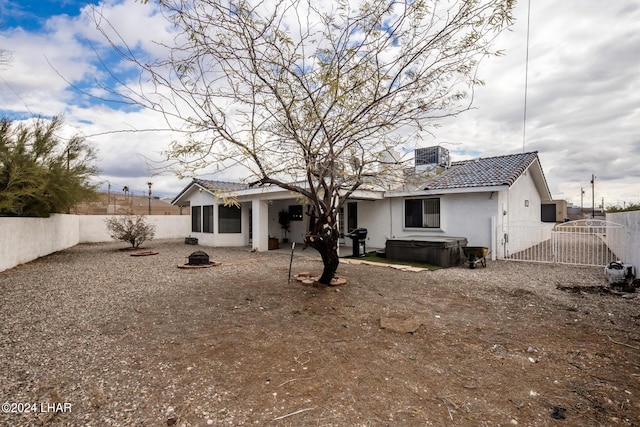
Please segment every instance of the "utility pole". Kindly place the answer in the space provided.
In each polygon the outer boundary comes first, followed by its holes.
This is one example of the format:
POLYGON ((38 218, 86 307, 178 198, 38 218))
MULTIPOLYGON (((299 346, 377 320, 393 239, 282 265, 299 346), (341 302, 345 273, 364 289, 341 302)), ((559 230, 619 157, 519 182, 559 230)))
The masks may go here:
POLYGON ((581 216, 583 212, 583 202, 585 191, 583 187, 581 187, 581 199, 580 212, 581 216))
POLYGON ((592 190, 592 218, 596 217, 595 216, 595 193, 594 189, 595 185, 595 176, 596 175, 592 174, 591 184, 592 190))
POLYGON ((132 207, 129 206, 129 187, 124 185, 123 190, 125 198, 125 206, 127 206, 127 211, 131 211, 132 214, 132 207))
POLYGON ((148 188, 148 212, 150 216, 151 214, 151 206, 152 188, 152 182, 148 181, 150 182, 147 182, 148 188))

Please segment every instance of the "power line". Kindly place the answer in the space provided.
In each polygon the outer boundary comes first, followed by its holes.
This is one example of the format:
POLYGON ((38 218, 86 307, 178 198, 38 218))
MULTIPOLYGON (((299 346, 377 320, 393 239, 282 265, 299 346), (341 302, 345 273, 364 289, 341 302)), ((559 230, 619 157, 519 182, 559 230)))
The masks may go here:
POLYGON ((530 27, 530 22, 531 0, 528 1, 527 24, 526 49, 525 72, 525 79, 524 102, 523 125, 523 154, 525 151, 526 131, 527 109, 528 82, 529 49, 530 27))

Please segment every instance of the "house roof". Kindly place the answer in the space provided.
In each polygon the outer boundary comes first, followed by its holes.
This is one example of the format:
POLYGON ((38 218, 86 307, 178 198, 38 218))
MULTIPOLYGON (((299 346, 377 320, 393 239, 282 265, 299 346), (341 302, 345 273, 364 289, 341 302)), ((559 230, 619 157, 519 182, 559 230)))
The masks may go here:
POLYGON ((194 178, 193 182, 205 188, 210 190, 221 191, 235 191, 244 190, 250 188, 247 184, 239 182, 209 180, 194 178))
MULTIPOLYGON (((543 200, 551 200, 551 195, 536 152, 529 152, 516 154, 474 159, 454 162, 447 169, 436 175, 414 176, 423 182, 411 192, 422 191, 442 193, 472 191, 484 191, 493 187, 511 187, 526 171, 530 171, 534 182, 543 200)), ((195 187, 209 191, 236 192, 250 189, 249 185, 239 182, 216 181, 194 178, 192 182, 175 197, 171 204, 178 204, 184 200, 188 200, 189 191, 195 187)), ((403 192, 386 192, 385 196, 396 197, 410 194, 403 192)), ((282 191, 277 186, 267 191, 282 191)))
POLYGON ((550 194, 539 162, 537 152, 515 154, 453 162, 450 167, 441 173, 427 179, 420 187, 425 190, 445 190, 465 188, 507 186, 512 186, 519 177, 532 165, 537 163, 535 179, 539 180, 537 184, 542 185, 541 194, 550 194))
POLYGON ((250 187, 246 184, 238 182, 222 181, 210 180, 195 178, 172 200, 171 204, 175 205, 179 203, 184 196, 188 193, 190 189, 196 187, 213 192, 214 191, 226 192, 244 190, 250 187))

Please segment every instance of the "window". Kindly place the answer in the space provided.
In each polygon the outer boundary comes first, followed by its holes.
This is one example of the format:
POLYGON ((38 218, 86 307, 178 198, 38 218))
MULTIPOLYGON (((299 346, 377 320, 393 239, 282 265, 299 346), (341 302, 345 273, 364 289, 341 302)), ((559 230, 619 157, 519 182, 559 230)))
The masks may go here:
POLYGON ((206 205, 208 206, 203 206, 203 232, 206 233, 212 233, 214 232, 213 227, 213 211, 214 213, 213 205, 206 205))
POLYGON ((288 208, 290 219, 292 221, 302 221, 303 219, 303 209, 302 205, 289 205, 288 208))
POLYGON ((191 209, 192 231, 193 232, 201 232, 201 206, 193 206, 191 209))
POLYGON ((229 206, 219 205, 218 208, 219 233, 241 233, 241 208, 234 206, 229 206))
POLYGON ((440 228, 440 198, 431 198, 429 199, 411 199, 405 200, 405 228, 440 228))

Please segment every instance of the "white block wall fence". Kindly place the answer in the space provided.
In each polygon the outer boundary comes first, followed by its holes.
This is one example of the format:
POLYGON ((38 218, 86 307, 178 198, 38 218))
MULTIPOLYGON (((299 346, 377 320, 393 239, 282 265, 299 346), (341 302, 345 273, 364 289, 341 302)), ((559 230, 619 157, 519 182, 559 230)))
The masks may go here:
POLYGON ((613 252, 626 264, 631 264, 635 267, 636 273, 636 277, 640 277, 640 211, 632 211, 630 212, 606 213, 607 220, 624 226, 624 236, 619 236, 619 239, 610 239, 610 236, 607 236, 608 243, 613 252))
MULTIPOLYGON (((80 243, 112 242, 104 221, 112 216, 92 215, 77 215, 55 214, 47 218, 0 217, 0 272, 35 259, 76 245, 80 243)), ((189 215, 154 215, 146 217, 149 223, 156 226, 155 239, 182 238, 189 236, 191 224, 189 215)))

